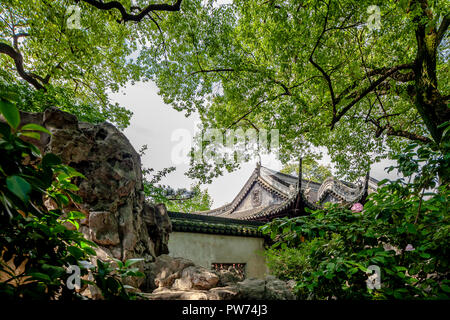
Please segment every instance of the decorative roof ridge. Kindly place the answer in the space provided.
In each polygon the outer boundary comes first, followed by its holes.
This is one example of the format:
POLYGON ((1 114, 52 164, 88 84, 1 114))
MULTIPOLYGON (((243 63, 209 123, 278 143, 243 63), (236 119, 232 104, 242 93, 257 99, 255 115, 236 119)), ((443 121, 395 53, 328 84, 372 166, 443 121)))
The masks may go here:
POLYGON ((176 221, 186 220, 211 223, 216 224, 237 225, 249 227, 258 227, 264 224, 257 221, 245 221, 240 219, 236 219, 221 217, 203 215, 188 213, 182 213, 178 212, 168 211, 168 214, 171 220, 178 220, 176 221))
MULTIPOLYGON (((297 193, 275 207, 271 207, 271 206, 265 208, 261 211, 255 214, 245 217, 245 220, 250 220, 252 219, 264 217, 276 214, 286 209, 295 202, 297 198, 297 193)), ((319 208, 317 205, 311 202, 307 199, 305 197, 303 193, 303 192, 300 193, 303 203, 304 201, 305 205, 311 209, 315 210, 319 208)))
MULTIPOLYGON (((284 173, 280 171, 276 171, 267 167, 263 166, 260 166, 265 169, 273 172, 279 175, 284 176, 289 178, 294 179, 297 181, 298 181, 298 176, 296 176, 289 174, 284 173)), ((307 182, 311 184, 315 184, 319 186, 322 184, 311 180, 303 179, 302 178, 302 183, 305 182, 307 182)), ((298 184, 298 183, 299 182, 295 183, 298 184)))
POLYGON ((188 214, 192 214, 207 215, 212 214, 216 212, 223 213, 227 211, 231 205, 231 203, 227 203, 217 208, 203 211, 196 211, 188 214), (223 212, 218 212, 221 211, 222 211, 223 209, 223 212))
POLYGON ((364 192, 364 188, 358 185, 355 185, 355 188, 350 187, 349 183, 345 183, 342 181, 331 176, 332 177, 327 177, 321 185, 319 189, 317 198, 319 202, 325 198, 326 194, 330 193, 342 200, 346 202, 352 202, 357 199, 359 199, 364 192))
MULTIPOLYGON (((276 174, 284 176, 292 179, 296 179, 298 182, 298 176, 296 176, 289 174, 284 173, 280 171, 276 171, 267 167, 263 166, 260 166, 265 169, 276 173, 276 174)), ((310 180, 304 179, 302 179, 302 182, 307 182, 318 185, 319 185, 320 187, 321 183, 310 180)))
POLYGON ((278 195, 284 199, 288 199, 290 197, 287 195, 282 191, 278 189, 274 186, 261 177, 259 177, 258 176, 257 181, 260 182, 263 188, 270 192, 270 191, 278 195))
POLYGON ((220 207, 213 209, 205 211, 200 211, 194 212, 194 214, 205 215, 210 215, 216 213, 220 214, 231 213, 239 204, 246 195, 259 175, 259 169, 258 164, 249 178, 239 192, 232 201, 220 207))

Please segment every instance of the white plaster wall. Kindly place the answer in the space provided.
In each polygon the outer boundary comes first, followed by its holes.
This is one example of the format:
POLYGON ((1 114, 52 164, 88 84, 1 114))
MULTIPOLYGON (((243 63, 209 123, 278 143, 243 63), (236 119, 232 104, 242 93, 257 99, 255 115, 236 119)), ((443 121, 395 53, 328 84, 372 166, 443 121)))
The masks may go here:
POLYGON ((191 260, 195 263, 208 269, 211 269, 211 263, 246 263, 246 277, 264 278, 268 271, 264 258, 262 254, 264 250, 263 244, 264 242, 263 238, 209 234, 182 232, 171 232, 168 245, 169 251, 169 255, 173 257, 183 257, 191 260))

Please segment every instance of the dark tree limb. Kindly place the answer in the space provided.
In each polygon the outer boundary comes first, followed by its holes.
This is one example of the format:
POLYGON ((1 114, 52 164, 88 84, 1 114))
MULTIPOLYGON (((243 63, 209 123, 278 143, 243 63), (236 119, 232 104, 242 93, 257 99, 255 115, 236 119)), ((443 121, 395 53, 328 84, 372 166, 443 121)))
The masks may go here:
POLYGON ((439 28, 436 35, 436 46, 439 46, 450 24, 450 18, 447 16, 446 15, 443 19, 439 28))
POLYGON ((309 60, 314 67, 322 74, 326 81, 327 82, 331 97, 333 110, 333 114, 337 113, 336 112, 336 105, 337 103, 331 79, 328 73, 319 65, 314 61, 313 56, 323 36, 327 31, 327 27, 329 12, 329 8, 330 2, 328 2, 327 5, 327 10, 322 31, 318 38, 312 51, 309 57, 309 60))
POLYGON ((389 114, 391 115, 382 116, 377 119, 369 118, 368 120, 366 117, 366 121, 371 123, 377 127, 375 137, 380 137, 383 133, 388 136, 394 136, 406 138, 410 140, 423 142, 427 144, 433 142, 430 138, 414 133, 403 130, 394 129, 388 122, 386 125, 381 125, 380 121, 382 118, 395 116, 399 114, 389 114))
POLYGON ((413 64, 402 64, 389 68, 385 73, 385 74, 374 81, 366 88, 360 92, 356 94, 355 98, 346 106, 339 112, 334 115, 331 124, 331 129, 333 129, 335 124, 358 102, 368 94, 374 90, 389 77, 393 74, 400 70, 405 69, 409 69, 413 67, 413 64))
POLYGON ((14 47, 17 51, 18 49, 18 40, 20 37, 24 37, 29 36, 29 34, 24 32, 20 32, 22 33, 14 34, 13 35, 13 41, 14 47))
POLYGON ((23 57, 19 51, 17 51, 11 46, 5 43, 0 43, 0 53, 5 54, 12 58, 15 64, 17 71, 22 79, 23 79, 32 85, 39 90, 41 89, 46 90, 43 84, 45 79, 35 74, 31 73, 25 71, 23 61, 23 57))
MULTIPOLYGON (((76 2, 82 1, 87 3, 101 10, 108 10, 117 9, 120 13, 124 22, 131 21, 139 22, 140 21, 151 12, 156 11, 163 11, 174 12, 180 10, 182 0, 177 0, 173 5, 169 4, 150 4, 144 8, 137 14, 128 13, 125 8, 120 2, 116 1, 104 2, 100 0, 76 0, 76 2)), ((141 8, 134 7, 133 10, 141 8)))
POLYGON ((234 72, 235 70, 231 68, 218 68, 216 69, 200 70, 189 73, 188 77, 189 76, 200 73, 209 73, 226 72, 234 72))
POLYGON ((430 143, 433 141, 432 140, 426 137, 417 134, 402 130, 397 130, 393 128, 389 125, 386 125, 386 135, 402 137, 406 138, 410 140, 420 141, 426 143, 430 143))

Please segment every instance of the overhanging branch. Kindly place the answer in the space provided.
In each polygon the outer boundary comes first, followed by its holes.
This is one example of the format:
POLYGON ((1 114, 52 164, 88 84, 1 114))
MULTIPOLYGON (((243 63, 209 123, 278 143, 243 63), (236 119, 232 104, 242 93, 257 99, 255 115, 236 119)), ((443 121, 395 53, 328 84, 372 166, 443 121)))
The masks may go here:
POLYGON ((18 73, 19 73, 20 77, 32 85, 37 89, 41 89, 46 90, 43 84, 41 84, 39 80, 44 80, 39 76, 35 74, 26 72, 24 68, 23 61, 23 57, 19 51, 17 51, 11 46, 5 43, 0 43, 0 53, 7 55, 13 59, 18 73))
POLYGON ((376 80, 371 83, 367 88, 358 93, 352 101, 339 112, 333 115, 333 119, 331 123, 331 129, 333 129, 335 124, 357 103, 368 94, 371 92, 387 79, 389 77, 400 70, 413 68, 413 64, 401 64, 388 69, 384 74, 376 80))
MULTIPOLYGON (((180 10, 182 0, 177 0, 175 4, 172 5, 168 4, 150 4, 143 9, 137 14, 128 13, 125 8, 120 2, 116 1, 104 2, 100 0, 76 0, 77 3, 81 1, 85 2, 101 10, 108 10, 117 9, 120 13, 122 17, 122 21, 133 21, 138 22, 142 20, 145 16, 151 12, 156 11, 163 11, 174 12, 180 10)), ((133 7, 134 10, 138 7, 133 7)))

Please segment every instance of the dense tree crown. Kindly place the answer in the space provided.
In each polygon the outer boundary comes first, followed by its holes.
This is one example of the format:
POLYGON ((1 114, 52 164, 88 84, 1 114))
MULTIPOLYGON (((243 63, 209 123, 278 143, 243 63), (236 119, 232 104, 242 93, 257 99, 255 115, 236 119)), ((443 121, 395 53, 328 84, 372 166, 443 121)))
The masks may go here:
MULTIPOLYGON (((1 5, 1 26, 0 57, 3 78, 24 80, 40 93, 32 92, 30 100, 37 103, 39 108, 56 101, 64 107, 92 121, 109 119, 123 126, 127 125, 130 113, 121 106, 111 104, 106 94, 110 90, 117 90, 128 81, 155 80, 165 101, 181 112, 200 114, 204 128, 251 128, 280 130, 280 159, 286 162, 307 152, 313 146, 326 146, 339 172, 354 176, 363 174, 371 163, 401 148, 407 140, 440 143, 444 124, 449 119, 448 100, 449 8, 448 1, 407 0, 399 1, 323 1, 275 0, 263 1, 236 0, 229 4, 213 1, 190 0, 166 2, 85 0, 73 1, 26 1, 4 0, 1 5), (80 28, 69 28, 67 22, 74 15, 67 7, 76 4, 80 10, 80 28)), ((190 175, 204 180, 236 167, 235 163, 212 165, 193 163, 190 175)))
POLYGON ((93 121, 109 120, 122 127, 128 126, 131 113, 125 107, 110 102, 107 93, 118 90, 127 83, 146 79, 145 68, 137 57, 138 48, 148 40, 160 42, 157 33, 157 23, 153 23, 151 19, 156 19, 156 12, 160 12, 158 18, 164 17, 164 12, 178 11, 181 0, 173 5, 148 5, 146 1, 134 1, 137 5, 131 8, 130 1, 113 1, 109 4, 94 0, 53 0, 39 1, 1 0, 0 5, 0 87, 5 91, 23 91, 18 106, 21 110, 38 111, 54 105, 79 116, 82 120, 93 121))
POLYGON ((326 146, 341 172, 362 174, 371 161, 387 154, 388 147, 398 150, 404 140, 432 141, 439 142, 442 132, 438 126, 449 119, 448 103, 448 8, 443 1, 386 1, 374 3, 370 1, 268 1, 261 3, 254 1, 235 1, 231 5, 198 9, 195 15, 172 16, 162 27, 169 48, 168 53, 159 51, 155 48, 147 48, 149 57, 159 52, 161 63, 152 63, 154 78, 166 100, 180 109, 199 112, 206 127, 232 128, 237 127, 280 128, 281 158, 285 160, 302 153, 310 146, 326 146), (371 27, 374 12, 367 11, 371 5, 377 5, 380 15, 378 28, 371 27))

